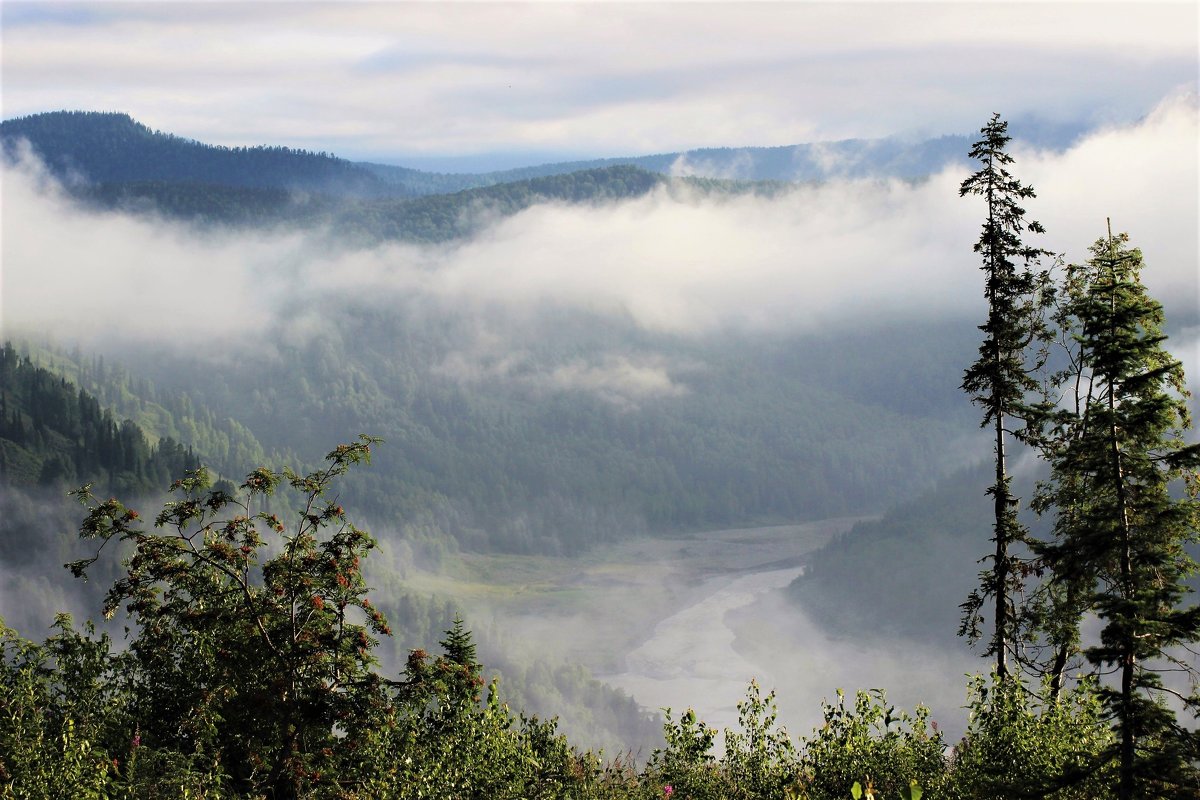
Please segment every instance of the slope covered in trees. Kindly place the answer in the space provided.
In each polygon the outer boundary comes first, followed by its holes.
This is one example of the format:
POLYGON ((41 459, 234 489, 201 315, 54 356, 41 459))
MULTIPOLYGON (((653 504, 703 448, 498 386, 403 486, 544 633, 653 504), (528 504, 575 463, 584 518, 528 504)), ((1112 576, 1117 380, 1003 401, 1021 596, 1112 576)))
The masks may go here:
MULTIPOLYGON (((325 228, 350 241, 365 245, 385 241, 442 242, 468 237, 490 222, 542 202, 594 203, 638 197, 658 186, 671 185, 684 191, 723 194, 777 192, 788 182, 821 180, 833 177, 878 177, 922 178, 961 158, 965 137, 950 136, 916 143, 899 140, 849 141, 768 148, 722 148, 646 156, 557 163, 489 173, 455 175, 424 172, 397 166, 352 162, 328 155, 274 146, 222 148, 151 129, 122 113, 59 111, 0 121, 0 140, 7 158, 15 158, 23 141, 73 195, 94 208, 156 214, 205 226, 325 228)), ((1072 132, 1049 129, 1040 137, 1048 146, 1062 145, 1072 132)))
POLYGON ((643 196, 665 179, 635 167, 617 166, 464 190, 458 193, 405 199, 383 198, 345 198, 330 194, 311 193, 299 194, 283 188, 250 188, 220 184, 164 181, 131 181, 102 183, 74 188, 73 194, 93 208, 155 214, 204 226, 223 225, 244 228, 279 227, 283 228, 326 229, 339 238, 362 246, 393 240, 416 242, 441 242, 467 238, 491 222, 544 202, 589 203, 620 200, 643 196))
MULTIPOLYGON (((837 340, 818 369, 804 372, 806 349, 791 339, 707 351, 687 390, 622 401, 530 385, 537 368, 452 376, 453 320, 433 335, 408 327, 402 312, 346 313, 332 336, 287 342, 268 357, 248 358, 214 382, 183 379, 205 372, 187 358, 143 362, 157 384, 187 385, 199 404, 239 408, 268 446, 307 450, 324 429, 382 420, 399 453, 371 479, 340 483, 349 468, 369 460, 375 439, 341 445, 308 474, 259 466, 236 489, 200 471, 185 474, 153 523, 120 500, 89 495, 80 534, 92 550, 71 569, 111 583, 102 611, 130 622, 131 647, 123 649, 63 621, 41 646, 0 629, 0 787, 11 796, 395 797, 830 798, 853 796, 984 798, 1020 795, 1067 798, 1194 796, 1199 788, 1195 690, 1162 681, 1161 658, 1194 677, 1196 669, 1174 649, 1195 647, 1200 615, 1180 581, 1195 569, 1185 550, 1197 540, 1197 446, 1188 444, 1182 370, 1162 345, 1160 310, 1139 285, 1140 259, 1109 235, 1063 289, 1062 338, 1079 346, 1074 385, 1088 387, 1073 411, 1017 382, 1010 404, 983 422, 1030 412, 1028 441, 1053 468, 1038 508, 1056 521, 1047 543, 1003 534, 1016 511, 1010 476, 1001 468, 975 498, 995 511, 984 530, 1014 547, 993 557, 1011 571, 981 578, 1000 602, 993 655, 1020 654, 992 680, 972 680, 966 736, 952 750, 926 712, 900 713, 871 691, 825 705, 825 725, 798 743, 777 726, 773 699, 752 683, 721 755, 714 752, 716 734, 690 711, 665 715, 664 744, 641 766, 577 751, 551 724, 512 713, 490 689, 473 639, 459 620, 449 624, 437 657, 419 646, 391 670, 381 669, 374 655, 394 631, 364 575, 375 540, 351 522, 342 502, 429 527, 431 541, 449 531, 466 546, 499 549, 584 547, 631 520, 663 527, 858 510, 887 491, 904 498, 936 472, 954 426, 944 403, 916 390, 903 346, 869 342, 877 372, 844 374, 860 341, 837 340), (1034 637, 1043 637, 1093 668, 1073 686, 1056 680, 1034 637), (1080 620, 1095 613, 1103 632, 1086 645, 1080 620), (588 528, 600 509, 627 513, 588 528), (482 508, 511 513, 482 527, 482 508), (580 507, 563 507, 579 486, 588 488, 580 507), (296 512, 282 517, 279 505, 298 497, 296 512), (130 557, 115 567, 109 543, 130 557), (1042 605, 1021 605, 1025 589, 1042 605)), ((921 591, 891 574, 835 573, 858 552, 900 560, 915 544, 901 539, 936 508, 953 510, 948 527, 976 525, 963 489, 979 478, 969 473, 920 506, 901 508, 839 540, 812 562, 812 576, 874 593, 921 591)), ((695 356, 695 345, 599 330, 583 319, 561 339, 533 352, 547 364, 609 351, 695 356)), ((38 380, 26 395, 51 408, 67 395, 38 380)), ((1018 345, 988 346, 998 326, 987 325, 983 354, 1021 360, 1018 345)), ((1033 310, 1029 287, 1013 288, 1015 310, 1033 310)), ((438 615, 433 603, 407 614, 410 620, 438 615)))
POLYGON ((54 174, 68 183, 117 184, 152 182, 235 187, 245 189, 271 189, 317 191, 325 194, 357 196, 395 193, 370 173, 348 161, 325 154, 272 146, 228 148, 210 145, 153 130, 122 113, 59 111, 6 120, 0 123, 0 135, 6 155, 12 158, 20 142, 25 141, 54 174))
MULTIPOLYGON (((21 605, 4 608, 7 623, 26 633, 49 623, 55 608, 89 606, 99 601, 95 586, 63 587, 63 562, 79 557, 78 548, 66 533, 75 527, 78 505, 65 499, 66 490, 90 482, 96 492, 136 499, 158 496, 174 480, 203 461, 224 475, 236 475, 237 463, 277 464, 288 460, 284 454, 267 455, 253 435, 235 419, 221 418, 180 391, 161 389, 115 364, 46 348, 24 350, 8 342, 0 351, 0 407, 6 411, 0 432, 0 575, 21 605)), ((658 724, 628 697, 599 682, 579 665, 545 662, 529 663, 511 655, 502 635, 480 634, 482 653, 502 681, 505 698, 536 713, 562 716, 563 725, 585 740, 617 750, 630 745, 647 753, 655 741, 658 724)), ((435 642, 456 614, 452 599, 408 592, 401 576, 381 566, 373 571, 372 580, 389 590, 378 602, 398 628, 386 655, 390 664, 403 664, 409 650, 435 642)))
POLYGON ((959 616, 958 606, 948 598, 964 598, 975 586, 980 543, 987 540, 990 525, 989 508, 984 492, 987 484, 987 470, 978 466, 943 479, 937 487, 889 510, 880 520, 859 522, 848 532, 836 538, 807 558, 805 572, 792 583, 787 594, 824 628, 839 635, 898 635, 940 647, 952 643, 959 616), (891 602, 887 598, 905 598, 903 603, 891 602))
POLYGON ((329 430, 374 430, 388 442, 373 470, 347 485, 346 498, 369 518, 414 523, 413 534, 431 525, 469 549, 573 553, 634 532, 794 521, 882 510, 910 488, 927 486, 944 468, 937 454, 968 427, 964 414, 954 412, 954 383, 931 373, 930 350, 969 353, 969 343, 940 341, 944 326, 917 331, 880 353, 876 334, 689 342, 663 337, 633 339, 623 328, 591 317, 555 323, 555 337, 532 333, 529 360, 519 371, 463 379, 447 367, 470 343, 472 320, 447 317, 435 328, 425 325, 417 309, 388 308, 341 314, 338 334, 279 348, 279 354, 248 355, 225 368, 220 381, 192 381, 203 365, 180 357, 140 356, 140 372, 157 386, 184 387, 198 405, 229 411, 276 452, 314 452, 329 430), (556 371, 593 363, 601 369, 614 349, 632 359, 694 366, 678 380, 685 387, 663 394, 608 395, 549 382, 556 371), (888 394, 871 390, 894 377, 897 388, 888 394))
MULTIPOLYGON (((217 147, 152 130, 122 113, 52 112, 0 122, 0 143, 8 160, 21 157, 23 142, 73 196, 95 209, 154 214, 205 226, 324 228, 346 241, 364 245, 386 241, 441 242, 467 237, 491 222, 543 202, 600 203, 640 197, 668 180, 662 175, 628 163, 599 163, 574 169, 558 168, 480 176, 465 180, 393 168, 361 166, 332 156, 278 147, 217 147), (423 176, 418 184, 431 190, 413 190, 413 175, 423 176)), ((753 185, 698 180, 688 185, 700 191, 742 192, 757 190, 753 185)), ((757 191, 775 191, 769 184, 757 191)))
POLYGON ((106 491, 137 495, 161 488, 182 471, 199 463, 191 448, 168 436, 152 444, 133 420, 118 420, 91 394, 19 354, 10 342, 0 348, 0 480, 15 485, 61 487, 93 482, 106 491))

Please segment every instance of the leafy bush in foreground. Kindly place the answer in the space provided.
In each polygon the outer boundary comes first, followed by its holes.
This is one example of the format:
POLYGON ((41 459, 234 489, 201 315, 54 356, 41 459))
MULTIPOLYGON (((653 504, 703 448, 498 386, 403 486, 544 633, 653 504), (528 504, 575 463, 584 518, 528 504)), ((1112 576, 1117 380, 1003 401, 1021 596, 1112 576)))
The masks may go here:
MULTIPOLYGON (((1037 707, 1009 684, 974 687, 971 729, 951 757, 924 709, 898 714, 880 691, 859 692, 851 706, 843 694, 825 709, 825 725, 797 744, 777 722, 775 698, 752 682, 739 709, 739 726, 723 732, 723 750, 717 750, 718 734, 688 709, 676 720, 667 710, 663 746, 641 770, 628 761, 577 750, 557 731, 556 722, 514 714, 485 680, 470 633, 459 618, 441 643, 441 656, 414 649, 396 680, 381 676, 372 649, 392 631, 368 597, 360 566, 375 542, 350 523, 330 493, 336 478, 368 459, 375 440, 365 436, 328 454, 326 466, 308 475, 259 469, 251 473, 235 495, 210 486, 207 471, 195 470, 174 485, 176 494, 148 529, 137 512, 114 499, 99 501, 83 492, 88 511, 80 532, 85 539, 124 547, 126 571, 106 596, 106 616, 125 608, 135 622, 132 642, 123 652, 88 625, 79 633, 65 615, 45 644, 30 643, 0 623, 0 798, 206 798, 407 800, 421 798, 675 800, 843 800, 848 797, 959 799, 1003 796, 1102 797, 1109 774, 1085 768, 1112 744, 1090 683, 1059 703, 1037 707), (284 485, 301 501, 290 525, 268 509, 265 498, 284 485)), ((96 558, 69 565, 83 576, 96 558)))

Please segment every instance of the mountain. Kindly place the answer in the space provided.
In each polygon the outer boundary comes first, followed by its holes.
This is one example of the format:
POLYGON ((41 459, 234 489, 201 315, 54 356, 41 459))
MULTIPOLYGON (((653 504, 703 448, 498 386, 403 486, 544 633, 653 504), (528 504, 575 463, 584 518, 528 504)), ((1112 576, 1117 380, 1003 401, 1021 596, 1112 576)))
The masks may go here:
POLYGON ((629 165, 615 165, 501 181, 474 181, 474 188, 465 188, 456 180, 453 194, 434 194, 412 188, 411 184, 428 188, 439 176, 406 171, 407 181, 383 180, 371 169, 332 156, 278 147, 229 148, 213 146, 152 130, 122 113, 54 112, 0 122, 0 142, 8 159, 15 158, 25 142, 75 198, 94 208, 156 214, 203 225, 227 225, 245 228, 294 227, 335 229, 340 237, 366 245, 388 240, 435 242, 467 237, 491 220, 513 214, 539 202, 600 202, 640 196, 661 183, 664 177, 629 165))
MULTIPOLYGON (((57 111, 0 121, 0 141, 11 157, 19 141, 25 139, 56 176, 71 183, 139 185, 144 184, 181 183, 362 198, 380 197, 401 198, 446 194, 573 173, 626 166, 665 176, 711 178, 738 181, 812 181, 836 178, 922 178, 952 163, 965 163, 972 135, 951 135, 929 138, 895 137, 798 144, 785 146, 707 148, 642 156, 565 161, 487 172, 446 173, 424 171, 398 165, 350 161, 326 154, 272 146, 222 148, 151 129, 122 113, 57 111)), ((1016 138, 1044 149, 1062 150, 1085 130, 1080 126, 1016 119, 1011 127, 1016 138)))
MULTIPOLYGON (((947 136, 923 140, 900 139, 854 140, 775 147, 713 148, 635 157, 562 162, 487 173, 455 174, 425 172, 394 165, 352 162, 329 155, 273 146, 222 148, 154 130, 121 113, 57 111, 0 122, 0 146, 8 159, 16 158, 26 144, 75 198, 94 208, 158 215, 203 226, 335 230, 339 238, 366 247, 383 241, 444 242, 467 238, 491 223, 542 202, 593 203, 639 197, 662 185, 708 194, 777 193, 793 182, 846 178, 922 178, 952 163, 965 162, 969 136, 947 136)), ((1074 129, 1043 125, 1032 129, 1038 141, 1053 147, 1069 141, 1074 129)))
POLYGON ((123 113, 59 111, 12 119, 0 123, 0 135, 6 155, 12 156, 19 141, 25 140, 55 175, 69 183, 132 183, 152 181, 203 184, 258 189, 270 188, 353 196, 372 196, 392 191, 364 168, 329 155, 279 147, 219 147, 152 130, 123 113))
MULTIPOLYGON (((230 360, 217 371, 209 359, 153 344, 121 354, 142 379, 244 427, 250 438, 212 426, 181 440, 212 458, 225 453, 235 440, 248 443, 241 456, 296 453, 311 461, 338 440, 362 431, 388 439, 375 468, 347 488, 347 501, 373 518, 390 520, 432 554, 447 546, 513 552, 575 553, 630 533, 782 522, 880 511, 953 467, 941 454, 964 429, 959 391, 937 365, 968 361, 975 330, 952 322, 911 323, 883 334, 875 324, 859 332, 764 334, 723 332, 695 339, 641 330, 622 317, 547 309, 531 314, 508 333, 502 361, 476 364, 482 322, 469 307, 431 309, 397 300, 382 308, 364 299, 338 295, 320 298, 319 308, 290 310, 322 319, 322 336, 297 339, 284 328, 262 332, 270 345, 230 360)), ((62 175, 87 176, 67 184, 79 199, 99 207, 153 213, 206 225, 324 227, 356 245, 391 240, 438 242, 469 237, 497 218, 543 202, 590 204, 622 200, 685 181, 689 191, 774 191, 777 184, 670 178, 636 166, 616 164, 425 197, 351 196, 344 188, 375 186, 362 167, 324 155, 268 147, 229 151, 152 131, 124 115, 57 112, 4 122, 0 132, 10 153, 22 137, 62 175), (331 191, 297 191, 328 185, 331 191)), ((782 164, 784 149, 769 153, 782 164)))
POLYGON ((217 225, 244 228, 322 229, 335 232, 339 239, 365 246, 393 240, 412 242, 443 242, 468 237, 494 221, 543 202, 592 203, 640 197, 664 182, 665 178, 632 166, 614 166, 416 198, 345 197, 332 194, 300 193, 284 188, 259 188, 164 181, 111 182, 73 187, 74 196, 92 208, 154 214, 203 226, 217 225))
POLYGON ((659 174, 680 177, 699 177, 741 181, 814 181, 834 178, 887 177, 917 179, 937 171, 951 163, 962 162, 972 138, 963 135, 912 142, 899 139, 851 140, 772 147, 709 148, 626 158, 610 158, 552 163, 487 173, 438 175, 426 184, 426 175, 405 168, 371 163, 361 165, 385 181, 419 191, 425 185, 447 191, 622 165, 632 166, 659 174))
MULTIPOLYGON (((640 156, 564 161, 486 172, 431 173, 400 166, 365 162, 359 164, 385 181, 417 193, 439 193, 625 164, 663 175, 746 181, 804 182, 844 178, 880 178, 919 179, 953 164, 967 165, 969 146, 977 137, 974 133, 923 138, 898 136, 875 139, 852 139, 771 147, 736 147, 704 148, 640 156)), ((1010 127, 1018 141, 1043 149, 1062 151, 1088 130, 1083 125, 1034 119, 1014 119, 1010 127)))

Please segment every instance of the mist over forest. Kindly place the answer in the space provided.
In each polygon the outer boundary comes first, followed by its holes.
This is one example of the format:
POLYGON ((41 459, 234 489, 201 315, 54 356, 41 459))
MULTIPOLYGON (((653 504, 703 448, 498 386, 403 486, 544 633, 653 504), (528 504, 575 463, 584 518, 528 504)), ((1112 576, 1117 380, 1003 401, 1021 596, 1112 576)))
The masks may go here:
MULTIPOLYGON (((53 113, 3 121, 3 297, 0 301, 0 617, 26 638, 44 639, 58 611, 93 619, 128 550, 104 553, 83 584, 61 567, 92 549, 75 535, 84 512, 65 492, 87 482, 153 518, 172 479, 202 463, 232 489, 254 468, 315 470, 327 452, 363 433, 380 439, 370 462, 338 483, 336 503, 380 544, 362 568, 373 602, 391 623, 378 653, 388 674, 400 674, 414 648, 433 650, 460 614, 509 704, 559 721, 573 743, 645 759, 662 743, 662 708, 732 726, 749 680, 778 691, 782 721, 796 734, 816 729, 836 691, 883 688, 898 707, 928 706, 951 742, 966 730, 964 673, 987 672, 988 662, 953 634, 991 536, 987 434, 960 383, 977 351, 985 308, 974 245, 983 205, 959 196, 971 134, 957 130, 919 142, 848 140, 837 147, 731 148, 642 159, 601 159, 475 175, 423 172, 281 148, 216 148, 148 128, 125 115, 53 113)), ((1177 95, 1134 124, 1010 132, 1020 176, 1038 189, 1027 209, 1048 230, 1039 244, 1078 264, 1111 220, 1145 255, 1145 286, 1164 304, 1170 351, 1183 362, 1192 392, 1200 388, 1196 97, 1177 95)), ((1028 456, 1010 465, 1022 493, 1047 473, 1028 456)), ((282 515, 294 497, 285 493, 265 507, 282 515)), ((122 643, 121 617, 106 628, 122 643)))

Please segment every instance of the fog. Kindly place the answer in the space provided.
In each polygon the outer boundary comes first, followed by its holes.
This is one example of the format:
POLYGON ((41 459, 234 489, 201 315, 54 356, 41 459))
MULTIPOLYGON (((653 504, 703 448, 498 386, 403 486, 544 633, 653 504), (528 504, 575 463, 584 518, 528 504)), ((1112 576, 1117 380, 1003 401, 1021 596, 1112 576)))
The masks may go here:
MULTIPOLYGON (((3 173, 3 325, 6 333, 45 329, 101 347, 148 338, 189 342, 202 338, 224 349, 250 342, 282 321, 315 323, 334 297, 383 306, 404 299, 473 314, 488 310, 518 317, 540 307, 574 308, 628 319, 644 329, 692 336, 727 329, 819 329, 867 325, 876 320, 978 314, 983 304, 972 246, 982 219, 982 199, 957 197, 964 171, 950 170, 922 182, 850 181, 800 187, 778 198, 742 197, 714 199, 667 187, 628 203, 594 206, 539 205, 491 225, 471 241, 439 246, 386 245, 366 250, 337 246, 336 230, 288 234, 204 232, 150 218, 81 212, 28 159, 3 173)), ((1146 253, 1146 282, 1173 314, 1194 321, 1197 295, 1197 109, 1195 97, 1180 96, 1167 101, 1139 125, 1103 131, 1060 155, 1017 151, 1016 173, 1038 190, 1026 209, 1049 230, 1044 244, 1076 262, 1087 257, 1086 247, 1105 233, 1106 216, 1146 253)))
MULTIPOLYGON (((626 323, 638 331, 685 339, 719 335, 864 329, 887 322, 948 317, 981 319, 983 304, 977 258, 970 252, 983 217, 982 200, 957 196, 965 171, 951 169, 916 183, 880 180, 838 181, 795 188, 777 197, 714 197, 675 185, 635 200, 591 207, 548 203, 493 222, 471 240, 435 246, 396 244, 357 249, 341 242, 337 230, 286 232, 203 231, 152 217, 82 211, 30 158, 4 168, 0 334, 46 336, 108 355, 145 343, 228 358, 269 347, 276 336, 319 338, 336 330, 335 314, 357 305, 381 310, 402 305, 473 322, 471 339, 442 360, 435 371, 463 383, 498 377, 543 389, 585 391, 630 408, 645 398, 685 396, 688 375, 705 365, 646 353, 613 352, 569 359, 546 371, 528 369, 532 356, 512 331, 542 324, 542 312, 589 314, 626 323)), ((1200 387, 1200 304, 1197 219, 1197 98, 1173 97, 1137 125, 1101 130, 1060 155, 1016 149, 1016 174, 1038 190, 1027 211, 1048 228, 1044 244, 1073 262, 1087 258, 1087 246, 1105 233, 1106 217, 1146 254, 1145 282, 1175 322, 1170 348, 1184 360, 1192 387, 1200 387)), ((717 723, 729 722, 730 686, 738 696, 751 676, 779 689, 795 733, 807 733, 821 700, 838 688, 894 687, 905 705, 940 693, 940 713, 953 714, 963 692, 962 672, 978 662, 964 652, 910 651, 903 643, 831 639, 771 592, 760 576, 735 585, 724 578, 658 609, 657 626, 678 614, 693 628, 712 615, 715 631, 749 602, 764 626, 755 639, 698 639, 679 667, 719 665, 720 693, 694 680, 686 690, 708 698, 717 723)), ((677 625, 629 650, 612 678, 652 707, 684 704, 668 689, 656 694, 642 665, 663 663, 691 645, 677 625)), ((26 588, 4 576, 0 608, 20 605, 26 588)), ((71 604, 69 596, 50 590, 38 594, 71 604)), ((680 164, 679 172, 693 172, 703 165, 680 164)), ((763 570, 781 581, 792 572, 763 570)))

